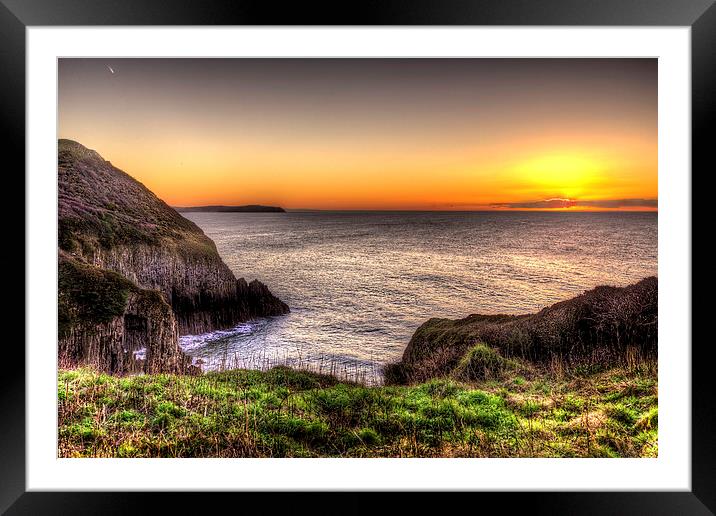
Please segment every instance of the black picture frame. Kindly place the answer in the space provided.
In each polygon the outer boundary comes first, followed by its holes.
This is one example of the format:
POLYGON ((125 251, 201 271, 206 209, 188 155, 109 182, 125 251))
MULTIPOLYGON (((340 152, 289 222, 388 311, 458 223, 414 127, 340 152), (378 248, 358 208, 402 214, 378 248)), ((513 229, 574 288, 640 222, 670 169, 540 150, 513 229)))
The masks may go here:
MULTIPOLYGON (((692 224, 709 218, 705 211, 698 217, 697 210, 709 205, 703 183, 711 171, 712 140, 709 129, 710 115, 716 114, 716 7, 713 0, 452 0, 432 1, 368 0, 352 3, 287 3, 281 5, 253 0, 0 0, 0 109, 5 186, 13 193, 5 206, 24 214, 25 126, 25 29, 32 26, 133 25, 462 25, 686 26, 691 28, 692 140, 692 224)), ((454 493, 450 506, 464 503, 477 509, 495 503, 506 510, 528 510, 534 514, 714 514, 716 510, 716 405, 711 398, 711 337, 699 339, 692 324, 692 489, 688 492, 648 492, 454 493)), ((206 506, 206 500, 195 493, 136 493, 25 492, 25 351, 17 342, 24 341, 24 328, 19 327, 16 336, 3 345, 5 366, 0 377, 0 511, 9 514, 120 514, 150 509, 153 501, 160 502, 163 512, 187 513, 206 506)), ((24 293, 25 249, 25 227, 16 216, 4 225, 6 237, 13 247, 0 254, 12 299, 4 313, 8 321, 19 322, 25 313, 24 293)), ((254 493, 211 494, 214 503, 232 503, 229 498, 241 496, 241 508, 261 503, 264 512, 295 512, 303 507, 313 513, 335 513, 324 497, 318 510, 305 492, 278 497, 254 493)), ((342 513, 385 509, 375 493, 348 493, 340 503, 342 513)), ((692 322, 702 322, 711 303, 697 303, 698 295, 710 287, 709 280, 692 284, 692 322)), ((423 493, 414 493, 402 503, 401 512, 427 506, 423 493)), ((700 262, 708 255, 695 253, 699 242, 695 225, 692 234, 692 269, 705 271, 700 262)))

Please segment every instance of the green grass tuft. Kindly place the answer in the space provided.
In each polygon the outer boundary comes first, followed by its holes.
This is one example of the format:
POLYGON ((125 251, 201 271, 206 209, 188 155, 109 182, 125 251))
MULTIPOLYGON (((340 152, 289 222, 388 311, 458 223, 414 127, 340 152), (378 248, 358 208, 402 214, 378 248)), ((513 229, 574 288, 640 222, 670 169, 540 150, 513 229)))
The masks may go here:
POLYGON ((474 381, 492 379, 498 379, 504 376, 506 372, 516 369, 517 365, 514 361, 503 358, 501 354, 496 350, 483 343, 478 343, 468 350, 467 352, 459 362, 453 373, 455 377, 465 381, 474 381))

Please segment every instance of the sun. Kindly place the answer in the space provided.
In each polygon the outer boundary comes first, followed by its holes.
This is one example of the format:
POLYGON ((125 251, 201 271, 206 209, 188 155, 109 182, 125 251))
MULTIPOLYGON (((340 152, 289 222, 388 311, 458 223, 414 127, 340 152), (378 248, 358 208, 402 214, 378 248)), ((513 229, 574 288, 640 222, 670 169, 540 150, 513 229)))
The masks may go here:
POLYGON ((603 174, 603 165, 594 159, 580 154, 557 153, 541 155, 527 160, 515 166, 516 179, 523 184, 525 189, 544 196, 574 199, 588 195, 598 185, 603 174))

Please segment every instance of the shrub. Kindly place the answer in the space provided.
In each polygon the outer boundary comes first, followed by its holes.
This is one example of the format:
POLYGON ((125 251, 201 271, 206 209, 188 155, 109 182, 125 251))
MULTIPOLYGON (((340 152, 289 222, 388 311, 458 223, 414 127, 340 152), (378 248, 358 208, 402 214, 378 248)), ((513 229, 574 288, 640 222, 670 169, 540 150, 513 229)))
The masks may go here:
POLYGON ((513 361, 506 359, 496 350, 482 343, 478 343, 470 349, 460 361, 455 369, 453 373, 457 378, 467 381, 479 381, 494 378, 500 378, 508 371, 516 369, 513 361))
POLYGON ((363 428, 358 431, 358 436, 364 445, 371 446, 378 444, 380 441, 380 437, 378 433, 374 429, 370 428, 363 428))
POLYGON ((408 383, 408 377, 405 365, 401 362, 396 363, 392 363, 386 364, 383 368, 383 374, 385 385, 400 385, 408 383))

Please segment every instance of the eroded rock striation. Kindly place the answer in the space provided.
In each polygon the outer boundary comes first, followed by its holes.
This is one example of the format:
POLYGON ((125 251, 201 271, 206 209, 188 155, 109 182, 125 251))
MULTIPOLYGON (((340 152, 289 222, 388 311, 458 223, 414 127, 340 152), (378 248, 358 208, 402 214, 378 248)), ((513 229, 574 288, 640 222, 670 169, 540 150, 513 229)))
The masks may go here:
POLYGON ((248 284, 243 278, 237 279, 218 255, 214 242, 196 225, 175 211, 139 182, 104 159, 96 152, 70 140, 60 140, 58 156, 59 292, 59 350, 61 359, 79 363, 91 363, 104 371, 121 372, 141 368, 150 371, 176 371, 185 369, 188 363, 178 346, 177 335, 200 333, 229 327, 255 317, 281 315, 289 311, 288 306, 273 295, 266 286, 255 280, 248 284), (141 363, 133 359, 134 351, 146 347, 146 358, 141 363))
POLYGON ((385 370, 388 383, 413 383, 451 374, 470 350, 478 344, 484 344, 506 359, 519 358, 536 363, 545 363, 554 359, 568 363, 592 362, 601 364, 625 359, 629 353, 638 353, 642 356, 655 356, 657 352, 658 318, 658 278, 649 277, 626 287, 599 286, 574 298, 557 303, 534 314, 516 315, 473 315, 457 320, 435 318, 427 321, 417 329, 406 348, 400 362, 387 366, 385 370))

